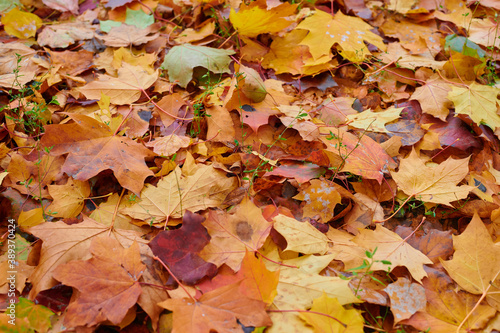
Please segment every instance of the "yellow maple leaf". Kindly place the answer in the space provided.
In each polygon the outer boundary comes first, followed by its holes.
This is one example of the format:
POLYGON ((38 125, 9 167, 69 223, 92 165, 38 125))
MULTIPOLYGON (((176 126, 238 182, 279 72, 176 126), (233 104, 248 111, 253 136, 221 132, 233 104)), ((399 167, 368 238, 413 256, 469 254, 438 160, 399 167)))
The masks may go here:
POLYGON ((304 30, 293 30, 282 37, 275 37, 270 46, 270 51, 263 57, 262 66, 266 68, 271 68, 275 70, 277 74, 286 73, 306 75, 314 75, 332 68, 337 65, 337 61, 330 56, 326 55, 317 59, 313 59, 308 47, 304 45, 298 45, 306 36, 308 32, 304 30))
POLYGON ((265 0, 260 0, 252 2, 249 6, 243 4, 237 14, 232 8, 229 17, 230 21, 239 34, 250 37, 255 37, 263 33, 275 33, 280 31, 289 26, 293 21, 285 18, 293 14, 294 14, 298 5, 291 5, 288 3, 284 3, 269 10, 267 8, 267 4, 265 0))
POLYGON ((170 218, 181 218, 187 209, 195 212, 220 205, 224 200, 227 194, 236 187, 236 179, 225 177, 225 173, 211 166, 203 165, 197 165, 191 155, 188 155, 185 163, 181 171, 178 167, 167 176, 160 180, 156 187, 148 183, 141 192, 140 199, 133 206, 121 209, 121 212, 134 218, 140 219, 150 223, 160 223, 170 218))
POLYGON ((48 185, 48 189, 49 193, 54 200, 49 207, 48 215, 49 214, 53 216, 68 218, 78 216, 84 207, 84 201, 91 194, 89 182, 85 181, 74 180, 70 177, 65 185, 48 185))
POLYGON ((487 294, 488 304, 497 304, 497 309, 500 302, 500 288, 498 287, 500 280, 500 247, 496 246, 484 224, 476 212, 470 223, 462 234, 458 236, 453 236, 453 243, 455 251, 452 260, 446 261, 442 261, 443 266, 450 275, 452 279, 458 283, 462 289, 474 294, 487 294))
POLYGON ((391 172, 392 175, 399 188, 406 194, 422 201, 448 205, 451 206, 450 202, 465 198, 474 187, 466 185, 460 186, 455 186, 467 175, 469 158, 455 160, 450 158, 438 165, 426 165, 423 160, 419 158, 415 150, 412 150, 409 156, 401 161, 398 172, 391 172))
POLYGON ((304 216, 313 218, 314 216, 319 215, 323 223, 327 223, 334 215, 335 206, 340 203, 342 198, 339 192, 326 181, 324 180, 314 179, 310 181, 311 185, 307 188, 300 191, 301 192, 292 198, 306 202, 304 208, 303 206, 304 216))
POLYGON ((393 269, 397 266, 403 266, 407 267, 413 278, 420 282, 427 274, 422 266, 425 264, 432 264, 432 261, 424 254, 410 245, 397 234, 382 226, 378 223, 375 230, 364 229, 352 240, 357 244, 366 248, 370 251, 377 250, 373 256, 375 262, 371 267, 372 271, 381 270, 393 269), (381 261, 390 261, 390 266, 381 261))
POLYGON ((20 39, 26 39, 35 36, 37 29, 42 26, 42 20, 38 16, 34 14, 21 11, 16 8, 14 8, 2 17, 1 20, 2 24, 4 24, 4 30, 10 35, 12 35, 20 39))
POLYGON ((351 309, 346 310, 338 301, 336 298, 330 298, 324 292, 321 297, 317 298, 313 301, 313 305, 310 312, 303 312, 299 314, 301 318, 305 320, 309 324, 314 327, 315 332, 343 332, 348 333, 363 332, 364 320, 359 310, 351 309))
POLYGON ((369 31, 374 28, 361 19, 356 17, 346 16, 339 11, 333 16, 325 12, 318 10, 311 16, 303 20, 295 29, 301 29, 308 30, 309 34, 304 38, 300 44, 308 46, 314 59, 330 54, 331 47, 336 43, 340 46, 340 54, 345 58, 354 62, 362 62, 366 56, 371 54, 363 41, 369 42, 383 51, 387 49, 381 37, 369 31))
POLYGON ((329 241, 327 237, 308 222, 300 222, 293 218, 280 214, 274 218, 274 229, 280 233, 287 241, 287 246, 284 251, 293 251, 305 254, 312 254, 316 253, 323 254, 327 252, 328 248, 328 243, 329 241))
POLYGON ((469 115, 472 120, 478 125, 483 123, 493 129, 500 126, 500 117, 497 113, 497 104, 500 102, 497 97, 498 93, 500 93, 500 89, 494 87, 483 85, 474 82, 468 87, 453 87, 451 92, 448 93, 448 97, 454 104, 456 113, 469 115))
POLYGON ((393 121, 399 118, 400 113, 405 108, 399 108, 391 107, 383 111, 378 112, 374 112, 370 110, 367 110, 357 114, 349 115, 348 114, 346 118, 350 121, 348 125, 357 128, 375 132, 382 132, 386 133, 389 131, 385 128, 385 124, 393 121))

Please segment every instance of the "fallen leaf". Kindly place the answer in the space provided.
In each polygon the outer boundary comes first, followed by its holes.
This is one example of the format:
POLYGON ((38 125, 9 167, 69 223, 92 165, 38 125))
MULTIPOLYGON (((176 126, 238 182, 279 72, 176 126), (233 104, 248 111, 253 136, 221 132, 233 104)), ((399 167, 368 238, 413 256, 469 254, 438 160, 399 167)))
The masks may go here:
POLYGON ((85 181, 86 182, 75 180, 70 177, 65 185, 49 185, 48 188, 49 193, 54 200, 48 208, 47 212, 49 215, 66 218, 75 217, 82 211, 84 205, 84 201, 88 198, 91 192, 89 183, 85 181))
POLYGON ((229 19, 233 26, 238 32, 239 34, 250 37, 256 37, 260 34, 267 33, 276 33, 282 30, 292 24, 293 20, 287 18, 295 13, 298 5, 283 3, 269 10, 267 7, 267 2, 263 0, 257 0, 247 5, 243 2, 238 12, 231 8, 229 19))
POLYGON ((287 246, 284 251, 293 251, 305 254, 325 254, 328 249, 328 238, 317 229, 307 222, 301 222, 284 215, 279 215, 273 218, 274 221, 273 228, 281 234, 287 241, 287 246))
MULTIPOLYGON (((72 260, 85 260, 90 256, 88 251, 93 238, 109 232, 108 227, 89 218, 84 218, 83 222, 73 225, 69 225, 61 221, 53 222, 48 222, 32 227, 28 231, 44 241, 41 252, 39 262, 30 278, 33 287, 30 292, 30 298, 34 298, 41 290, 49 289, 58 283, 52 278, 53 271, 59 266, 72 260), (65 242, 60 242, 62 238, 65 242)), ((130 246, 133 241, 145 243, 136 232, 125 230, 116 230, 110 233, 122 246, 130 246)))
POLYGON ((167 69, 170 81, 176 81, 180 86, 185 88, 192 79, 193 75, 193 68, 199 66, 207 69, 214 73, 229 73, 229 65, 232 60, 229 56, 235 53, 234 51, 187 44, 185 44, 178 46, 174 46, 165 57, 163 62, 160 68, 167 69))
POLYGON ((278 286, 278 294, 275 298, 273 303, 276 308, 280 310, 307 309, 312 306, 314 299, 318 298, 325 294, 329 297, 337 299, 342 305, 361 302, 354 295, 349 286, 349 281, 337 277, 323 276, 318 274, 333 260, 334 255, 318 256, 308 255, 294 259, 284 260, 282 263, 289 266, 282 266, 276 265, 276 269, 280 270, 280 276, 278 286))
POLYGON ((363 129, 367 131, 380 132, 388 132, 386 128, 385 129, 385 124, 393 121, 399 118, 400 113, 405 108, 396 108, 392 107, 382 111, 374 112, 370 110, 364 111, 358 114, 350 115, 346 117, 348 121, 348 125, 356 128, 363 129))
POLYGON ((174 327, 171 333, 177 333, 181 332, 190 333, 208 333, 212 331, 225 332, 243 332, 243 330, 237 322, 237 320, 246 326, 271 326, 272 322, 264 310, 265 303, 255 300, 250 299, 239 293, 239 283, 219 288, 205 294, 197 301, 188 298, 176 299, 169 299, 162 302, 159 305, 173 312, 174 327))
POLYGON ((425 290, 423 286, 417 283, 413 283, 408 279, 400 276, 397 281, 388 285, 384 290, 388 294, 391 301, 390 304, 391 311, 395 318, 395 323, 398 323, 405 319, 409 318, 418 311, 425 309, 427 301, 425 294, 425 290))
POLYGON ((142 29, 133 25, 122 24, 122 25, 116 27, 112 27, 109 32, 105 35, 96 35, 96 37, 104 41, 107 46, 114 47, 127 47, 132 45, 137 46, 154 40, 158 38, 159 34, 155 25, 151 25, 146 28, 142 29))
POLYGON ((340 132, 336 129, 332 129, 328 128, 322 130, 326 135, 320 137, 321 141, 327 145, 326 151, 333 153, 341 159, 345 160, 345 165, 340 171, 348 171, 361 176, 365 178, 374 179, 381 183, 385 173, 396 166, 395 162, 392 159, 383 149, 380 145, 366 135, 364 135, 360 138, 348 132, 340 132))
POLYGON ((310 312, 302 312, 298 315, 316 330, 314 332, 363 332, 364 320, 359 310, 355 309, 350 309, 346 310, 337 300, 336 298, 331 298, 324 294, 321 297, 314 300, 310 312))
POLYGON ((425 267, 429 277, 423 280, 423 285, 426 293, 427 303, 425 311, 419 311, 410 318, 401 322, 403 325, 410 325, 420 330, 430 330, 430 332, 443 333, 453 332, 462 333, 470 332, 472 330, 481 330, 486 324, 495 314, 496 310, 487 305, 480 304, 472 313, 459 331, 458 327, 477 303, 479 297, 457 289, 458 288, 444 271, 429 267, 425 267))
POLYGON ((323 223, 327 223, 334 215, 334 210, 337 204, 340 204, 342 199, 341 195, 329 182, 325 180, 314 179, 310 181, 310 186, 302 190, 292 198, 306 202, 303 208, 303 216, 312 218, 318 215, 323 223))
POLYGON ((117 240, 107 237, 99 237, 93 239, 90 245, 90 252, 94 255, 91 259, 84 261, 71 261, 56 268, 53 273, 53 277, 66 285, 74 287, 80 291, 79 297, 68 306, 64 322, 67 327, 86 326, 90 327, 98 324, 103 321, 108 320, 114 324, 118 324, 124 319, 127 312, 136 302, 142 291, 138 281, 145 268, 140 259, 139 246, 135 243, 127 249, 123 248, 117 240))
POLYGON ((110 97, 110 103, 121 105, 134 103, 140 98, 142 89, 146 89, 153 85, 158 77, 158 72, 150 73, 141 66, 134 66, 124 63, 120 69, 118 69, 118 78, 104 75, 93 81, 77 89, 88 99, 100 99, 103 94, 110 97))
POLYGON ((263 262, 263 257, 256 258, 255 254, 251 252, 246 252, 242 262, 241 269, 239 272, 244 278, 242 281, 240 290, 247 296, 252 299, 255 299, 263 302, 270 305, 277 294, 277 286, 279 282, 279 271, 272 271, 268 270, 263 262))
POLYGON ((42 20, 36 15, 28 12, 24 12, 16 8, 14 8, 2 16, 1 21, 4 26, 5 32, 20 39, 27 39, 35 36, 36 32, 42 25, 42 20))
POLYGON ((445 121, 452 103, 448 98, 448 94, 452 87, 437 76, 434 76, 427 80, 426 84, 416 88, 411 98, 419 102, 423 112, 430 114, 444 121, 445 121))
POLYGON ((41 141, 44 147, 51 147, 50 154, 56 156, 69 153, 63 166, 62 170, 74 179, 84 181, 104 170, 111 169, 120 184, 135 193, 139 193, 143 187, 143 183, 146 177, 153 174, 145 164, 144 158, 155 156, 152 152, 131 139, 113 134, 109 127, 89 117, 76 114, 67 114, 75 122, 68 124, 50 125, 46 126, 45 133, 41 141))
POLYGON ((329 56, 331 47, 336 43, 340 45, 339 53, 348 60, 355 62, 360 62, 364 60, 366 56, 371 54, 364 42, 364 40, 374 45, 384 52, 386 48, 381 37, 371 32, 372 27, 359 18, 345 15, 340 11, 337 11, 334 16, 318 9, 314 14, 303 20, 295 29, 302 29, 307 30, 310 32, 299 44, 308 46, 311 53, 314 59, 318 59, 323 56, 329 56))
POLYGON ((392 175, 399 188, 406 194, 422 201, 443 204, 450 206, 452 201, 456 201, 465 198, 474 187, 465 185, 461 186, 456 186, 468 173, 468 166, 469 158, 456 160, 450 158, 438 165, 429 165, 425 163, 418 156, 414 148, 409 156, 401 161, 398 172, 391 172, 392 175))
POLYGON ((206 276, 212 278, 215 274, 218 268, 213 264, 205 261, 197 254, 210 242, 210 236, 202 224, 204 218, 199 215, 186 211, 183 218, 183 223, 180 229, 164 231, 160 232, 149 244, 154 254, 160 258, 170 269, 176 278, 190 285, 193 285, 206 276))
POLYGON ((267 221, 262 215, 262 211, 248 198, 244 197, 240 204, 227 213, 221 210, 211 210, 204 224, 212 238, 211 242, 204 248, 200 255, 207 260, 219 266, 224 263, 235 271, 239 270, 243 259, 247 251, 255 252, 262 247, 271 230, 272 224, 267 221))
POLYGON ((77 22, 66 23, 62 23, 44 26, 42 31, 38 34, 37 41, 40 46, 48 46, 52 48, 65 48, 78 41, 89 40, 94 38, 95 28, 91 26, 90 22, 83 22, 75 21, 77 22))
POLYGON ((446 261, 441 260, 442 264, 453 280, 457 282, 461 288, 473 294, 485 294, 489 304, 493 306, 500 311, 500 288, 498 287, 500 283, 500 247, 494 244, 491 237, 479 216, 476 213, 463 233, 457 236, 453 236, 453 244, 455 251, 452 260, 446 261))
POLYGON ((182 217, 185 211, 188 210, 195 212, 220 205, 224 201, 226 197, 236 186, 236 179, 227 177, 224 171, 216 169, 212 166, 200 164, 196 164, 190 154, 186 159, 182 171, 178 167, 171 172, 168 176, 162 178, 155 187, 148 183, 140 193, 140 200, 130 207, 122 209, 121 212, 135 218, 151 223, 161 223, 170 217, 177 218, 182 217))
POLYGON ((375 230, 362 229, 359 233, 352 241, 357 244, 366 248, 371 252, 376 251, 372 258, 376 261, 371 267, 372 270, 392 271, 395 267, 400 266, 407 267, 412 276, 416 281, 421 282, 424 277, 427 276, 423 265, 428 264, 432 264, 431 260, 421 252, 415 249, 399 236, 395 233, 382 226, 378 223, 375 230), (390 264, 384 264, 381 260, 390 262, 390 264))
POLYGON ((77 15, 78 13, 78 0, 42 0, 44 4, 48 6, 49 7, 62 12, 66 12, 67 11, 72 12, 72 14, 77 15))
POLYGON ((441 231, 434 229, 427 230, 423 235, 419 232, 414 233, 412 228, 401 226, 397 226, 395 231, 400 237, 405 238, 410 236, 407 240, 408 243, 416 249, 420 251, 435 263, 438 263, 442 259, 450 257, 453 253, 453 245, 451 231, 441 231))
POLYGON ((500 127, 500 117, 497 113, 497 105, 499 101, 497 96, 500 90, 494 87, 483 85, 474 82, 469 86, 464 88, 453 86, 452 91, 448 93, 448 97, 454 104, 456 113, 468 115, 478 125, 485 124, 494 130, 496 127, 500 127))
POLYGON ((35 304, 35 303, 23 297, 19 297, 19 301, 16 305, 15 310, 16 308, 16 321, 21 320, 26 318, 29 323, 29 326, 31 330, 42 333, 48 332, 51 326, 51 317, 54 316, 54 312, 42 305, 35 304))

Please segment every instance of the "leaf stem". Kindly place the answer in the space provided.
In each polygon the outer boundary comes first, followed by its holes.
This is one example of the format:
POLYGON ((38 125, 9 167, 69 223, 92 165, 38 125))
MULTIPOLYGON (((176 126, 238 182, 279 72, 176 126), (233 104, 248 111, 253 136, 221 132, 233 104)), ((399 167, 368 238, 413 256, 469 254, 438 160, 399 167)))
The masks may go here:
POLYGON ((153 259, 159 261, 162 265, 169 273, 170 275, 178 284, 184 291, 192 301, 196 303, 197 301, 187 290, 185 287, 171 271, 168 267, 159 257, 155 256, 154 255, 153 259))

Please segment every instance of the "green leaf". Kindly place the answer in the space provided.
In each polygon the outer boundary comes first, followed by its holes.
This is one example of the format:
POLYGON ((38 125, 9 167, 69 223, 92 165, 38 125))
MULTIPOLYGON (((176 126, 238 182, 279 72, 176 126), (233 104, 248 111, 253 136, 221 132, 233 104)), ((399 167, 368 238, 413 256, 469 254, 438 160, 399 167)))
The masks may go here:
POLYGON ((104 21, 100 21, 100 30, 107 33, 114 27, 117 27, 122 25, 122 22, 112 21, 114 20, 108 20, 104 21))
POLYGON ((199 66, 207 69, 214 73, 230 73, 229 66, 232 59, 228 56, 236 53, 231 50, 217 49, 208 47, 191 45, 192 44, 185 44, 178 46, 174 46, 167 54, 160 68, 167 70, 170 81, 178 81, 178 83, 181 87, 185 88, 191 80, 193 76, 193 68, 199 66))
POLYGON ((51 322, 50 317, 55 314, 49 309, 44 306, 35 304, 31 301, 23 297, 19 297, 19 303, 16 304, 16 319, 27 318, 30 324, 30 328, 38 332, 47 332, 51 326, 51 322))
POLYGON ((446 42, 445 43, 445 49, 450 49, 454 51, 459 52, 465 55, 477 58, 485 58, 486 53, 481 47, 467 38, 462 36, 457 36, 456 34, 452 34, 445 38, 446 42))
POLYGON ((0 12, 6 12, 12 9, 17 6, 17 7, 21 7, 21 4, 19 0, 0 0, 0 12))
POLYGON ((126 10, 126 18, 125 23, 129 25, 133 25, 141 29, 144 29, 154 23, 154 17, 155 16, 146 14, 143 10, 139 9, 140 10, 132 10, 128 8, 126 10))

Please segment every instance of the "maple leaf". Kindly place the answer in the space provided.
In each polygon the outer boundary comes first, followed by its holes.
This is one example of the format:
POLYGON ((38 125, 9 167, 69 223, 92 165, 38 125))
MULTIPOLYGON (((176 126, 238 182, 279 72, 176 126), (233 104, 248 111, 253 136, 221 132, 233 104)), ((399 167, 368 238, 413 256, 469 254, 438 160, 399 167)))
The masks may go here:
POLYGON ((306 309, 312 306, 314 299, 318 298, 325 293, 330 297, 335 298, 343 305, 347 304, 361 302, 354 295, 349 287, 349 281, 336 277, 323 276, 318 274, 333 260, 334 255, 318 256, 308 255, 294 259, 284 260, 283 263, 288 266, 283 266, 273 267, 280 270, 280 274, 278 286, 278 294, 275 298, 273 304, 279 309, 306 309))
POLYGON ((472 330, 480 330, 485 327, 486 323, 495 315, 496 310, 489 306, 484 304, 480 304, 476 307, 479 297, 460 290, 449 276, 444 271, 429 267, 425 267, 429 277, 423 280, 423 285, 425 289, 427 303, 425 311, 419 311, 410 318, 401 322, 403 324, 412 326, 420 330, 430 330, 430 332, 443 333, 453 332, 462 333, 470 332, 472 330), (459 327, 468 315, 469 317, 459 330, 459 327), (475 310, 470 314, 471 309, 475 310))
POLYGON ((457 160, 449 158, 444 162, 438 165, 428 165, 419 158, 414 148, 409 156, 401 161, 398 172, 391 172, 392 175, 399 188, 406 194, 425 202, 431 202, 451 206, 450 202, 466 198, 468 194, 474 187, 466 185, 460 186, 456 186, 468 173, 468 166, 469 158, 457 160))
MULTIPOLYGON (((279 266, 272 263, 273 268, 280 270, 280 277, 278 285, 278 294, 275 298, 272 306, 273 312, 270 314, 274 324, 270 329, 271 332, 305 332, 309 330, 300 318, 298 312, 293 311, 298 309, 303 310, 310 309, 313 304, 314 300, 325 294, 329 297, 337 299, 341 305, 360 302, 354 295, 349 287, 348 281, 335 277, 320 276, 319 272, 323 270, 333 259, 334 255, 318 256, 307 255, 294 259, 284 260, 283 263, 287 266, 279 266)), ((273 255, 266 252, 266 255, 273 255)))
POLYGON ((203 260, 197 253, 201 251, 210 241, 210 236, 201 222, 205 220, 202 216, 186 211, 183 219, 183 223, 180 229, 165 231, 160 232, 149 244, 154 254, 160 258, 164 263, 168 265, 173 274, 180 280, 188 284, 193 285, 206 276, 210 278, 214 276, 217 270, 216 266, 203 260))
POLYGON ((448 94, 451 88, 450 84, 442 80, 436 75, 427 80, 425 85, 416 88, 411 99, 418 100, 423 112, 428 113, 444 121, 449 113, 449 107, 451 106, 451 102, 448 98, 448 94))
POLYGON ((500 90, 494 87, 483 85, 474 82, 468 87, 463 88, 453 86, 452 91, 448 93, 448 97, 454 104, 456 113, 468 115, 477 125, 485 124, 494 130, 496 127, 500 127, 500 117, 497 113, 497 106, 500 102, 497 97, 500 90))
POLYGON ((109 97, 111 103, 120 105, 133 103, 139 99, 141 95, 141 89, 147 89, 158 79, 158 72, 149 73, 147 70, 140 66, 133 66, 126 63, 123 63, 121 68, 118 69, 118 78, 104 75, 82 87, 77 90, 84 94, 87 99, 100 99, 103 94, 109 97))
POLYGON ((239 34, 250 37, 256 37, 260 34, 265 33, 276 33, 291 25, 293 21, 285 18, 295 13, 298 6, 297 4, 282 3, 278 6, 274 7, 269 10, 267 8, 267 4, 265 0, 257 0, 247 5, 243 2, 237 14, 232 7, 229 17, 229 19, 239 34))
POLYGON ((425 309, 426 303, 425 289, 421 284, 413 283, 408 279, 400 276, 397 281, 388 285, 384 290, 388 295, 391 301, 390 304, 391 310, 395 318, 396 323, 409 318, 418 311, 425 309))
POLYGON ((400 237, 404 238, 409 237, 407 240, 409 244, 420 251, 435 263, 439 262, 440 258, 447 258, 453 254, 453 246, 451 232, 450 230, 446 231, 441 231, 433 229, 430 230, 423 235, 414 232, 412 228, 401 226, 397 226, 395 231, 400 237))
POLYGON ((90 252, 94 255, 91 259, 84 261, 71 261, 56 268, 53 273, 53 277, 66 285, 74 287, 80 291, 79 297, 68 306, 64 322, 67 327, 86 326, 93 326, 103 321, 108 320, 117 325, 124 319, 127 312, 136 302, 142 291, 138 281, 145 268, 140 259, 139 246, 135 243, 125 250, 117 240, 107 237, 99 237, 93 239, 90 246, 90 252))
POLYGON ((133 25, 124 24, 117 26, 111 28, 107 35, 97 35, 96 37, 104 41, 105 44, 112 47, 127 47, 131 45, 137 46, 148 42, 157 39, 159 35, 157 31, 158 26, 152 25, 142 29, 133 25))
POLYGON ((283 82, 271 79, 264 81, 264 86, 267 93, 263 101, 255 103, 246 96, 238 87, 238 81, 236 75, 231 82, 231 85, 224 101, 224 107, 229 110, 237 109, 240 112, 244 123, 250 126, 255 133, 257 133, 259 127, 268 123, 268 120, 271 115, 276 115, 281 112, 276 108, 281 105, 288 105, 295 100, 295 98, 285 93, 283 86, 283 82))
POLYGON ((4 26, 5 32, 16 37, 20 39, 27 39, 35 36, 36 30, 42 26, 42 20, 37 15, 30 13, 21 11, 17 8, 14 8, 7 13, 2 16, 1 21, 4 26))
POLYGON ((255 254, 247 251, 243 259, 240 271, 238 273, 242 275, 244 278, 241 283, 241 289, 245 295, 253 299, 256 299, 262 301, 267 304, 271 304, 277 293, 277 286, 279 282, 279 271, 272 271, 268 270, 263 262, 262 257, 256 258, 255 254))
POLYGON ((485 47, 493 46, 498 47, 500 46, 500 39, 494 37, 498 28, 496 21, 490 18, 482 19, 477 19, 473 18, 469 27, 468 35, 470 40, 485 47))
POLYGON ((262 216, 262 212, 249 198, 245 197, 238 206, 226 213, 221 210, 211 210, 204 224, 212 238, 211 242, 206 246, 200 254, 203 258, 219 266, 224 263, 235 271, 238 271, 246 252, 249 251, 256 252, 264 243, 271 230, 272 225, 262 216))
MULTIPOLYGON (((85 216, 83 222, 73 225, 69 225, 61 221, 53 222, 47 222, 30 228, 29 232, 44 241, 41 252, 39 262, 30 278, 33 286, 30 292, 30 297, 33 298, 42 290, 48 289, 58 284, 52 277, 52 272, 59 266, 72 260, 85 259, 89 257, 88 252, 92 239, 98 236, 109 232, 109 227, 99 223, 85 216)), ((145 242, 137 232, 126 230, 114 230, 110 234, 124 246, 129 247, 133 241, 144 244, 145 242)))
POLYGON ((441 261, 444 267, 454 281, 456 281, 462 289, 474 294, 486 294, 486 298, 490 304, 500 311, 500 288, 498 287, 500 283, 500 247, 495 245, 489 233, 477 213, 475 213, 471 221, 463 233, 458 236, 453 236, 453 243, 455 251, 452 260, 446 261, 441 261))
POLYGON ((298 315, 310 325, 314 327, 315 332, 359 332, 363 331, 364 321, 362 316, 358 309, 344 309, 337 299, 329 297, 324 293, 322 296, 314 300, 310 312, 302 312, 298 315))
POLYGON ((348 124, 353 127, 369 131, 380 132, 387 132, 389 131, 385 128, 385 124, 393 121, 399 118, 400 113, 405 108, 396 108, 392 107, 385 110, 376 112, 369 110, 364 111, 358 114, 352 115, 347 115, 348 124))
POLYGON ((52 48, 65 48, 78 41, 94 39, 95 27, 92 27, 91 22, 83 22, 77 21, 75 22, 54 24, 44 26, 42 31, 38 34, 37 41, 40 46, 48 46, 52 48))
POLYGON ((308 222, 301 222, 284 215, 279 215, 273 218, 274 221, 273 228, 281 234, 287 241, 287 246, 285 250, 298 252, 305 254, 315 254, 313 253, 325 254, 328 248, 328 238, 308 222))
POLYGON ((340 171, 348 171, 366 178, 375 179, 381 184, 385 172, 388 172, 390 168, 395 168, 396 164, 392 159, 377 142, 365 135, 360 138, 348 132, 338 133, 338 129, 333 129, 327 128, 321 130, 326 134, 330 131, 329 135, 320 137, 321 141, 327 145, 326 151, 335 154, 340 160, 340 165, 342 165, 342 160, 345 160, 345 165, 340 171))
POLYGON ((91 194, 89 182, 76 181, 71 178, 70 177, 65 185, 49 185, 48 188, 49 193, 54 200, 49 207, 52 216, 56 216, 68 218, 71 217, 76 217, 83 209, 85 199, 91 194))
POLYGON ((78 0, 43 0, 43 3, 49 7, 57 10, 62 12, 66 12, 69 11, 76 15, 78 14, 78 0))
POLYGON ((313 58, 317 60, 321 57, 330 54, 330 49, 336 42, 340 47, 339 53, 348 60, 355 62, 360 62, 364 60, 365 56, 370 55, 368 48, 363 42, 366 41, 385 51, 386 47, 381 37, 371 32, 372 27, 359 18, 345 15, 339 10, 334 16, 318 9, 314 14, 303 20, 295 29, 300 29, 309 30, 309 34, 299 44, 308 46, 313 58))
POLYGON ((214 73, 229 73, 229 65, 232 60, 229 56, 235 53, 234 51, 187 44, 184 44, 179 46, 174 46, 165 57, 161 67, 168 71, 169 79, 172 81, 176 81, 180 86, 185 88, 192 79, 193 75, 193 68, 199 66, 207 69, 214 73))
POLYGON ((14 86, 18 81, 20 85, 24 85, 33 80, 39 71, 40 69, 38 65, 33 62, 33 57, 36 53, 34 50, 19 42, 13 43, 4 43, 0 44, 0 60, 3 64, 0 68, 0 86, 10 88, 14 86), (22 56, 18 64, 17 55, 22 56))
POLYGON ((263 177, 266 177, 274 175, 289 178, 294 178, 300 183, 304 183, 324 175, 325 172, 324 168, 312 163, 304 163, 293 161, 280 161, 280 166, 274 167, 272 171, 267 171, 263 177))
POLYGON ((271 68, 275 70, 277 74, 286 73, 290 73, 294 75, 314 75, 330 69, 334 68, 338 62, 327 55, 315 60, 309 50, 308 46, 304 45, 298 45, 307 35, 307 30, 293 30, 282 37, 276 37, 271 44, 269 52, 265 54, 262 64, 263 68, 271 68))
POLYGON ((339 192, 326 181, 324 180, 314 179, 310 181, 310 186, 303 190, 297 195, 292 198, 306 202, 303 208, 303 216, 312 218, 319 215, 323 223, 326 223, 331 220, 334 214, 334 210, 336 205, 341 203, 342 198, 339 192))
POLYGON ((228 193, 236 187, 236 178, 228 178, 224 172, 208 165, 196 164, 192 156, 188 155, 181 172, 180 168, 175 168, 170 174, 159 181, 156 187, 147 183, 140 195, 140 200, 130 207, 123 208, 121 212, 130 216, 147 222, 156 223, 160 223, 170 217, 176 218, 181 217, 186 210, 194 212, 221 205, 228 193))
POLYGON ((159 305, 173 312, 173 333, 178 333, 182 332, 189 333, 208 333, 212 331, 223 332, 243 332, 243 330, 237 322, 238 319, 243 325, 259 327, 272 325, 272 322, 264 310, 265 303, 248 298, 240 294, 239 289, 239 283, 235 283, 209 292, 205 294, 197 301, 188 298, 176 299, 169 299, 162 302, 159 305))
POLYGON ((52 125, 45 126, 45 134, 40 142, 45 147, 51 147, 50 154, 56 156, 69 153, 61 170, 73 178, 81 181, 89 179, 104 170, 111 169, 121 185, 137 194, 141 191, 145 177, 153 174, 144 162, 144 158, 155 156, 154 154, 143 146, 126 137, 113 135, 109 127, 89 117, 76 114, 67 115, 76 122, 68 124, 52 125))
POLYGON ((357 244, 366 248, 371 252, 376 251, 372 258, 376 261, 371 267, 372 270, 385 270, 390 269, 391 271, 397 266, 403 266, 407 267, 413 278, 417 281, 421 282, 423 278, 427 275, 422 265, 428 264, 432 264, 431 260, 421 252, 417 250, 410 245, 397 234, 378 224, 375 230, 362 229, 359 233, 352 241, 357 244), (390 266, 380 261, 390 261, 390 266))
POLYGON ((50 310, 42 305, 35 304, 35 303, 23 297, 19 297, 19 301, 16 305, 16 320, 28 319, 30 331, 42 332, 46 332, 50 329, 51 325, 51 317, 55 314, 50 310))

